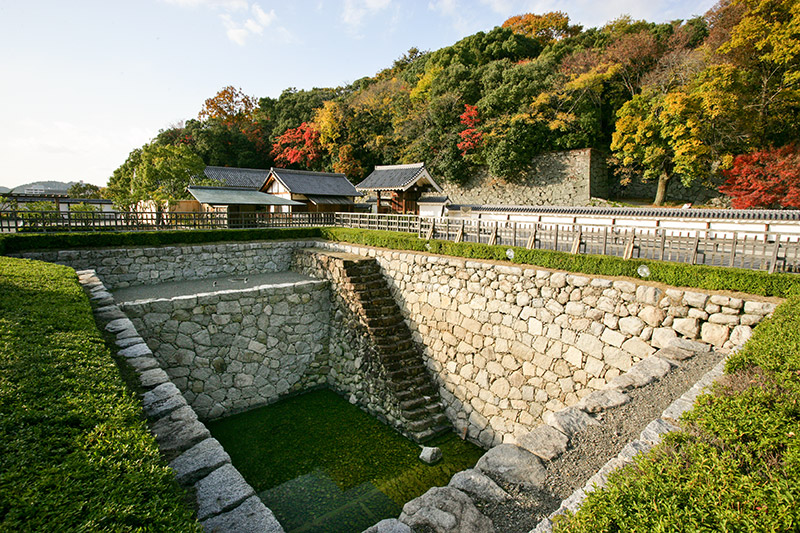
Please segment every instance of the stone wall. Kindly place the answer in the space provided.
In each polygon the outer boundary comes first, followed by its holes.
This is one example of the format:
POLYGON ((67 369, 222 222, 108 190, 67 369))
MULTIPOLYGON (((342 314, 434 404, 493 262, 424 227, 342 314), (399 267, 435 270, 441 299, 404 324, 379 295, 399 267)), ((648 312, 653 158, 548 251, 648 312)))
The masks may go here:
MULTIPOLYGON (((704 204, 713 199, 725 198, 717 189, 723 182, 709 183, 697 182, 688 187, 683 185, 680 179, 675 178, 668 181, 666 198, 667 202, 686 202, 698 205, 704 204)), ((610 191, 611 199, 642 199, 651 202, 656 198, 657 180, 651 180, 643 183, 640 178, 636 177, 628 184, 624 186, 615 181, 610 191)))
POLYGON ((536 206, 540 205, 579 206, 588 205, 592 197, 607 197, 607 181, 605 161, 598 151, 591 149, 581 149, 543 154, 533 159, 532 168, 521 181, 512 183, 490 176, 485 171, 475 175, 462 185, 443 183, 442 187, 452 203, 457 204, 501 205, 521 205, 536 206))
POLYGON ((644 282, 599 278, 530 268, 422 254, 326 243, 326 247, 377 257, 417 342, 424 346, 426 363, 438 382, 448 416, 459 431, 467 429, 469 436, 488 447, 509 440, 536 427, 545 415, 574 404, 593 391, 602 389, 607 382, 678 337, 699 339, 721 348, 741 343, 749 337, 752 327, 773 310, 776 304, 669 288, 664 289, 644 282))
POLYGON ((264 242, 226 243, 189 246, 136 247, 118 249, 89 249, 23 253, 22 257, 67 265, 79 270, 94 269, 109 290, 136 285, 150 285, 173 281, 192 280, 226 276, 234 276, 258 273, 287 271, 290 267, 292 252, 295 248, 310 245, 307 241, 265 241, 264 242))
POLYGON ((204 419, 212 419, 269 403, 288 393, 303 390, 326 383, 328 375, 328 342, 330 335, 330 298, 327 281, 308 281, 242 290, 233 290, 167 299, 145 300, 120 305, 147 343, 162 367, 200 417, 204 419))

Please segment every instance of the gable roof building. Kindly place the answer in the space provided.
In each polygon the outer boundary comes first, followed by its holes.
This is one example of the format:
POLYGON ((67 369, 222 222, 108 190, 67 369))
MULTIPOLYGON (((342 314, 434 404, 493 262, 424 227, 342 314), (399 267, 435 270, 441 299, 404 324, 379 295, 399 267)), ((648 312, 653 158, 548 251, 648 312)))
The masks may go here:
POLYGON ((376 206, 377 212, 412 213, 419 214, 419 201, 423 193, 432 192, 443 193, 442 189, 435 181, 425 167, 424 163, 417 163, 413 164, 376 166, 372 173, 355 187, 359 191, 375 192, 377 201, 376 206), (386 192, 391 193, 387 199, 381 195, 386 192), (382 204, 382 200, 387 201, 382 204))
POLYGON ((317 212, 350 211, 353 206, 355 198, 361 195, 344 174, 306 171, 272 168, 266 181, 261 190, 270 194, 287 197, 305 204, 307 211, 317 212))
POLYGON ((230 167, 208 166, 204 169, 205 176, 219 182, 225 186, 231 187, 257 189, 261 188, 269 175, 270 170, 258 169, 253 169, 230 167))

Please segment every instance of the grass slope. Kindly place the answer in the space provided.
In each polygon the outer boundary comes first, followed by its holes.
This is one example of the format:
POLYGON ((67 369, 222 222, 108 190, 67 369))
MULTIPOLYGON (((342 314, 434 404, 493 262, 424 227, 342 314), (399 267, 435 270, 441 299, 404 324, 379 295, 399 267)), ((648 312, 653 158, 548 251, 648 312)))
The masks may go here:
POLYGON ((72 269, 47 263, 0 257, 0 531, 199 531, 199 527, 183 501, 184 493, 174 482, 173 475, 160 456, 155 441, 147 431, 137 399, 125 387, 118 370, 93 321, 90 307, 72 269))

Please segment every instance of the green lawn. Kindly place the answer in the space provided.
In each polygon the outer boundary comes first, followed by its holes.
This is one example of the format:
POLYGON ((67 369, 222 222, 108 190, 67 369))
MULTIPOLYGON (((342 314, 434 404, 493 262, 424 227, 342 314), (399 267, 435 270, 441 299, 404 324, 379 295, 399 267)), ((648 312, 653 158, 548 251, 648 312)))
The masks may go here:
POLYGON ((142 418, 140 406, 134 395, 125 387, 113 358, 96 328, 88 302, 72 269, 47 263, 0 257, 0 531, 200 531, 184 501, 184 491, 176 484, 142 418))

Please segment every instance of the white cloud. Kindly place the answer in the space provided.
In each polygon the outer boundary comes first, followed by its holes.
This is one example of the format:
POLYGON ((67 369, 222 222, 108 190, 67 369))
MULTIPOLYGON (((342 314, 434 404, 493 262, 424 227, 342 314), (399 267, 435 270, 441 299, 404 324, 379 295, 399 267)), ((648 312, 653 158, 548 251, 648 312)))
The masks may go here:
POLYGON ((391 0, 345 0, 344 7, 341 16, 342 21, 349 27, 351 31, 356 31, 362 25, 363 21, 366 16, 373 15, 388 8, 391 4, 391 0))
MULTIPOLYGON (((182 7, 189 8, 205 7, 214 11, 220 12, 219 17, 223 24, 228 38, 235 43, 241 46, 245 45, 249 37, 253 35, 262 35, 265 28, 273 25, 277 18, 275 10, 264 11, 258 3, 251 4, 248 0, 161 0, 168 3, 182 7)), ((287 29, 280 28, 281 40, 286 40, 287 29)))

